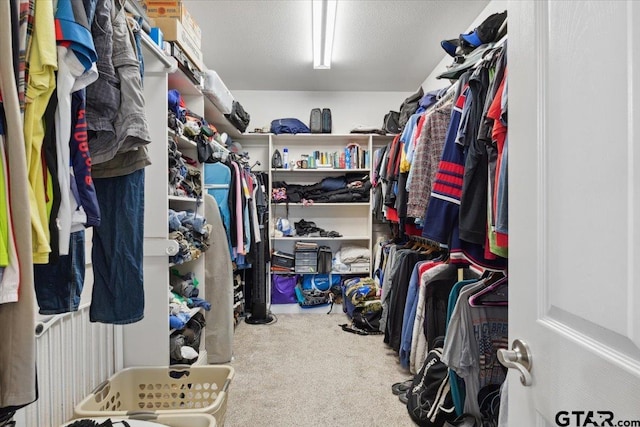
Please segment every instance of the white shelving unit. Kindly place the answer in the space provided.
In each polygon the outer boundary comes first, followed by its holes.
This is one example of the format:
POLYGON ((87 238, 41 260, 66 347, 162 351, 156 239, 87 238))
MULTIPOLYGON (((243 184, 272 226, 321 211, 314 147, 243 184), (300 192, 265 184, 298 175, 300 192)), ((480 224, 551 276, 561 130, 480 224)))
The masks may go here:
MULTIPOLYGON (((168 310, 170 269, 175 269, 182 274, 193 271, 199 283, 200 297, 205 298, 204 256, 182 264, 169 263, 169 256, 177 253, 177 243, 169 239, 168 226, 168 209, 181 210, 193 210, 203 215, 204 209, 202 201, 191 197, 168 195, 168 169, 167 138, 176 138, 179 150, 186 156, 197 160, 197 144, 183 137, 177 136, 167 126, 167 114, 168 108, 167 93, 168 89, 177 89, 190 110, 202 116, 221 132, 226 132, 235 138, 241 135, 202 93, 199 87, 178 69, 174 59, 164 54, 146 34, 142 34, 143 53, 145 61, 144 92, 147 120, 152 143, 147 147, 152 164, 145 169, 145 189, 144 274, 145 308, 144 318, 136 323, 123 326, 123 367, 140 366, 163 366, 169 364, 170 334, 176 331, 170 330, 168 310)), ((194 363, 206 363, 207 357, 203 330, 198 360, 194 363)), ((191 316, 203 309, 191 309, 191 316)))
MULTIPOLYGON (((270 203, 271 249, 294 254, 295 241, 316 242, 320 245, 329 246, 334 254, 345 244, 359 245, 371 249, 372 241, 371 197, 368 202, 309 203, 270 203), (273 231, 278 217, 288 217, 291 227, 302 219, 313 222, 319 227, 327 231, 337 231, 342 237, 312 237, 306 236, 284 237, 275 237, 273 231)), ((288 150, 288 161, 293 162, 302 159, 303 155, 310 155, 313 151, 328 152, 342 152, 348 144, 357 143, 361 149, 369 152, 369 167, 348 169, 320 167, 314 169, 293 167, 276 169, 269 167, 270 184, 269 195, 275 182, 283 181, 289 184, 298 184, 307 185, 319 182, 326 177, 338 177, 352 172, 370 176, 372 161, 373 136, 369 135, 353 134, 299 134, 297 135, 270 135, 269 140, 268 159, 277 148, 282 155, 285 146, 288 150)), ((312 313, 315 309, 301 309, 296 303, 287 305, 272 305, 271 310, 277 313, 312 313)), ((356 273, 366 275, 371 273, 356 273)), ((322 308, 326 313, 326 306, 322 308)))

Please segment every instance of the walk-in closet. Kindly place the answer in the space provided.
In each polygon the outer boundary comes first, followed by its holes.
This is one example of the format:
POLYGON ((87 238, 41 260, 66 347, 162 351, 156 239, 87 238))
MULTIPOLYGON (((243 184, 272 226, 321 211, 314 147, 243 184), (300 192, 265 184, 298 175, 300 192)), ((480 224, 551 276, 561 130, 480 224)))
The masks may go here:
POLYGON ((391 427, 640 426, 640 300, 637 292, 640 258, 637 127, 640 122, 640 5, 635 1, 571 0, 0 0, 0 271, 0 427, 391 427))

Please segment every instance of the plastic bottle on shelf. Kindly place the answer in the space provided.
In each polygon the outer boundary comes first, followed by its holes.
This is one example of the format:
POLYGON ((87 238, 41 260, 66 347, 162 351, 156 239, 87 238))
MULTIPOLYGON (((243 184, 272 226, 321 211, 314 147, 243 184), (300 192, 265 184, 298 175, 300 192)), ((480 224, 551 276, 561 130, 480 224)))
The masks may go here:
POLYGON ((285 169, 289 169, 288 156, 288 149, 289 148, 285 147, 283 149, 283 168, 285 169))

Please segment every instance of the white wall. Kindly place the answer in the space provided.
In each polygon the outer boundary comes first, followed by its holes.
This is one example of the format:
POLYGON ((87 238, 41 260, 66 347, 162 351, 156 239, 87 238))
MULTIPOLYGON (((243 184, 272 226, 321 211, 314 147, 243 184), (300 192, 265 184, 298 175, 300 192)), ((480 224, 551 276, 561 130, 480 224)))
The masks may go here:
POLYGON ((291 117, 296 118, 308 125, 311 108, 330 108, 332 112, 332 133, 341 134, 349 133, 351 129, 357 125, 364 125, 378 128, 382 127, 384 115, 390 110, 398 110, 402 102, 411 93, 407 92, 358 92, 336 91, 332 92, 310 91, 258 91, 236 90, 232 94, 240 102, 251 117, 248 131, 265 126, 269 126, 272 120, 291 117))
MULTIPOLYGON (((448 81, 444 79, 437 79, 436 77, 448 69, 446 67, 452 63, 453 59, 442 50, 443 54, 443 58, 429 75, 422 84, 423 90, 426 92, 433 90, 442 88, 448 86, 448 81)), ((502 12, 508 9, 508 0, 492 0, 487 6, 466 30, 461 30, 461 33, 466 33, 471 31, 484 21, 488 16, 494 13, 502 12)), ((452 33, 451 38, 457 37, 455 33, 452 33)))

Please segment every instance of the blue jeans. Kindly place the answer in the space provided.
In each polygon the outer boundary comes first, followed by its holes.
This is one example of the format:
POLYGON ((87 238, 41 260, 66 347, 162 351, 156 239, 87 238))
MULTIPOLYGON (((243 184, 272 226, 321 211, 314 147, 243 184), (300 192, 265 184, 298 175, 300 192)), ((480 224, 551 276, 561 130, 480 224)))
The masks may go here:
POLYGON ((405 307, 403 319, 401 338, 401 343, 399 353, 400 363, 403 368, 409 368, 410 362, 410 352, 411 350, 414 321, 417 312, 417 308, 419 289, 420 276, 419 271, 419 267, 423 262, 417 262, 413 269, 409 284, 407 297, 405 303, 405 307))
POLYGON ((128 324, 142 320, 144 313, 143 265, 144 214, 144 190, 145 174, 143 168, 128 175, 109 178, 93 179, 101 214, 101 225, 94 228, 92 255, 94 282, 90 312, 90 321, 115 324, 128 324))
POLYGON ((69 255, 59 257, 57 261, 46 264, 34 264, 34 277, 35 291, 40 314, 50 315, 77 311, 84 283, 85 273, 85 231, 81 230, 70 234, 69 255))

